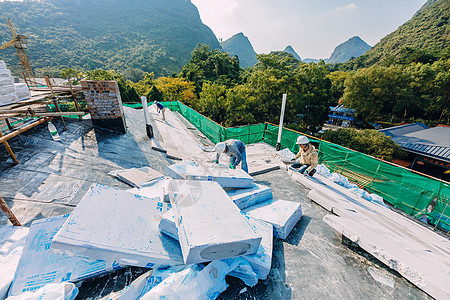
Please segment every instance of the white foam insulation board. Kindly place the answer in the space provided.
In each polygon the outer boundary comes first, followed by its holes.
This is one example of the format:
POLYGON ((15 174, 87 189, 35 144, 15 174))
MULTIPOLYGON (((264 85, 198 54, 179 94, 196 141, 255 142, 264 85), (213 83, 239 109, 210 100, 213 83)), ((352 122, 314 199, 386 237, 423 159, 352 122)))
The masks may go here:
POLYGON ((69 217, 69 214, 59 216, 34 221, 31 226, 17 270, 15 274, 13 283, 10 290, 9 295, 18 295, 24 292, 37 290, 47 284, 52 283, 58 283, 64 281, 69 281, 73 282, 84 279, 100 275, 121 267, 115 262, 106 262, 102 260, 90 260, 74 256, 69 256, 56 253, 49 248, 55 235, 69 217))
POLYGON ((227 193, 233 201, 240 209, 244 209, 251 206, 272 198, 272 190, 270 187, 259 184, 254 184, 252 187, 248 188, 237 189, 227 190, 227 193))
POLYGON ((52 248, 68 254, 84 256, 94 259, 101 259, 109 261, 116 261, 122 264, 144 267, 151 267, 156 264, 161 265, 173 265, 184 264, 179 244, 170 238, 159 233, 158 224, 161 217, 171 207, 163 201, 163 193, 162 189, 151 198, 135 194, 98 184, 93 184, 53 240, 52 248))
POLYGON ((255 253, 260 245, 261 237, 255 234, 238 208, 217 182, 211 181, 173 180, 171 184, 170 197, 177 221, 178 234, 185 264, 197 263, 255 253))
POLYGON ((184 161, 182 162, 181 162, 169 165, 166 169, 166 175, 167 175, 174 179, 186 179, 186 170, 187 166, 199 166, 193 162, 188 161, 184 161))
POLYGON ((302 211, 300 203, 282 200, 271 199, 245 209, 241 211, 249 216, 269 223, 274 226, 274 236, 283 239, 287 237, 293 228, 302 217, 302 211))
POLYGON ((0 228, 0 299, 5 299, 9 289, 21 257, 27 236, 29 232, 29 228, 18 226, 7 226, 0 228))
MULTIPOLYGON (((271 224, 246 216, 247 222, 256 234, 262 237, 260 245, 256 253, 243 256, 250 264, 254 272, 258 275, 258 279, 262 280, 266 280, 271 268, 273 248, 273 227, 271 224)), ((159 229, 164 233, 178 240, 178 233, 176 225, 176 220, 175 211, 172 209, 165 213, 160 222, 159 229)), ((240 277, 239 268, 231 273, 236 277, 240 277)))
POLYGON ((214 181, 219 183, 223 188, 227 187, 240 188, 249 188, 253 186, 253 178, 241 169, 220 168, 216 168, 212 167, 210 168, 195 166, 188 165, 186 168, 186 179, 192 180, 203 181, 214 181))

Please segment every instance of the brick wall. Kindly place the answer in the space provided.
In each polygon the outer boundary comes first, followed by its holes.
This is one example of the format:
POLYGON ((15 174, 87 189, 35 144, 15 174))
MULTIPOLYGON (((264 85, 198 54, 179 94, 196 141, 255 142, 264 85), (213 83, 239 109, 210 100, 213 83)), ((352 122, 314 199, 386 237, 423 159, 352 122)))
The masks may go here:
POLYGON ((81 81, 81 85, 92 120, 94 124, 104 127, 111 128, 111 129, 126 132, 126 127, 122 104, 119 88, 116 81, 105 81, 92 80, 88 81, 81 81), (124 127, 123 130, 120 128, 116 128, 117 126, 121 127, 120 122, 122 122, 124 127))

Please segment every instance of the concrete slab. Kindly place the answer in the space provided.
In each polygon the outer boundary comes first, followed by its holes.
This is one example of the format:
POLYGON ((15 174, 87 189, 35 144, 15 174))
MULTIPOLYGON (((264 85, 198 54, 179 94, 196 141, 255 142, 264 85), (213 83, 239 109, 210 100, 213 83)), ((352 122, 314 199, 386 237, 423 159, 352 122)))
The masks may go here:
POLYGON ((102 260, 88 260, 80 257, 70 256, 55 253, 49 248, 55 235, 69 217, 69 213, 65 215, 38 220, 32 223, 27 240, 14 277, 14 281, 9 292, 9 296, 15 296, 28 291, 34 291, 50 283, 58 283, 64 281, 74 282, 93 277, 121 268, 117 262, 106 262, 102 260))
POLYGON ((256 253, 262 238, 254 233, 239 210, 218 183, 209 181, 173 180, 171 185, 170 196, 171 201, 177 220, 178 233, 185 264, 205 262, 215 260, 256 253))
POLYGON ((69 255, 85 256, 91 259, 102 259, 108 261, 116 261, 121 264, 145 267, 151 267, 156 264, 163 265, 176 265, 183 264, 182 254, 178 244, 171 239, 160 234, 157 227, 162 215, 169 209, 168 203, 163 202, 163 191, 155 192, 153 198, 145 197, 94 183, 80 202, 60 231, 56 234, 51 248, 69 255))
POLYGON ((301 204, 289 201, 271 199, 244 209, 241 211, 253 218, 270 223, 274 226, 274 236, 282 239, 286 239, 294 226, 295 226, 302 216, 301 204))

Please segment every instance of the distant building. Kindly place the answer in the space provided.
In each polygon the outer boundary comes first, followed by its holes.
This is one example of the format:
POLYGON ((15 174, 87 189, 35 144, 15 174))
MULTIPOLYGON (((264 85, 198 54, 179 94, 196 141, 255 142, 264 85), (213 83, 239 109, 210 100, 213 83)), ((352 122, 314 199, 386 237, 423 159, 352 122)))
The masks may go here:
POLYGON ((385 129, 379 130, 388 136, 391 136, 393 141, 400 145, 404 150, 414 156, 414 161, 411 166, 411 170, 416 162, 422 162, 441 167, 450 171, 450 127, 446 126, 439 126, 431 128, 419 122, 417 123, 397 126, 385 129))
POLYGON ((330 107, 330 114, 327 116, 329 117, 328 124, 345 127, 348 127, 353 126, 355 119, 356 111, 355 109, 345 108, 342 105, 334 107, 330 107))

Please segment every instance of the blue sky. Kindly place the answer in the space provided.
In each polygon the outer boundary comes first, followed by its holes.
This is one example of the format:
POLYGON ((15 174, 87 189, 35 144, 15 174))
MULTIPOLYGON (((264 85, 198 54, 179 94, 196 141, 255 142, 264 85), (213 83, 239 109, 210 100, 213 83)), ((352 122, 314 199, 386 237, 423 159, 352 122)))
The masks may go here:
POLYGON ((218 38, 225 40, 239 32, 243 32, 249 39, 257 53, 268 53, 273 50, 283 50, 287 45, 291 45, 302 58, 328 58, 336 46, 354 36, 359 36, 371 46, 375 45, 379 40, 396 29, 412 17, 417 10, 424 4, 427 0, 365 0, 359 1, 329 0, 190 0, 198 9, 203 22, 211 28, 218 38))

